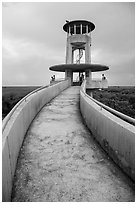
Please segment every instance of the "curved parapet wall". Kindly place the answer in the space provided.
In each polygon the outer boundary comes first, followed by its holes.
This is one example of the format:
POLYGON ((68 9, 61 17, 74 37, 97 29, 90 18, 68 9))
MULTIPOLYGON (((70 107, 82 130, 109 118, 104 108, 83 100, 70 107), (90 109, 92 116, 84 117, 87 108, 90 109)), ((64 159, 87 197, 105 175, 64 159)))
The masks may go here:
POLYGON ((11 110, 11 111, 4 120, 3 123, 3 128, 2 147, 2 200, 6 202, 11 200, 12 183, 16 166, 16 164, 19 152, 25 135, 32 121, 44 105, 59 94, 68 87, 70 86, 70 82, 71 81, 68 80, 61 82, 52 86, 47 87, 43 87, 29 94, 25 97, 17 104, 15 108, 11 110))
POLYGON ((108 88, 108 83, 107 79, 103 80, 93 80, 89 79, 88 81, 87 79, 86 88, 87 89, 91 90, 94 89, 103 89, 108 88))
POLYGON ((84 82, 81 88, 80 93, 80 109, 87 126, 93 134, 97 140, 103 148, 109 155, 123 170, 131 179, 135 180, 135 126, 132 125, 116 116, 103 108, 99 105, 90 97, 85 93, 85 82, 84 82))

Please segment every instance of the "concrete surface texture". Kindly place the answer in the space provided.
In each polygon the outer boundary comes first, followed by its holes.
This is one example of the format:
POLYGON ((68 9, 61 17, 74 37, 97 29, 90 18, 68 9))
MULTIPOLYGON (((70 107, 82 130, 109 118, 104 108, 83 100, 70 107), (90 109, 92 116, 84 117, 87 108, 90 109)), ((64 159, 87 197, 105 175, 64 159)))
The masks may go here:
POLYGON ((86 87, 87 89, 91 89, 91 93, 93 88, 98 88, 96 89, 101 88, 108 88, 108 83, 107 79, 103 80, 96 80, 92 79, 94 80, 91 79, 87 80, 86 87))
POLYGON ((106 110, 99 105, 94 102, 97 101, 93 99, 86 94, 84 90, 84 85, 83 83, 80 92, 80 109, 85 122, 87 126, 91 131, 97 140, 103 148, 109 155, 123 170, 125 172, 129 175, 129 177, 135 180, 135 126, 125 121, 106 110))
POLYGON ((101 202, 110 201, 126 201, 124 202, 134 201, 134 184, 110 159, 102 149, 96 142, 89 131, 83 123, 79 108, 79 87, 74 86, 67 89, 45 106, 37 116, 30 127, 25 138, 18 160, 14 181, 12 196, 12 201, 37 202, 53 202, 68 202, 72 201, 83 202, 87 201, 91 202, 96 201, 101 202))
POLYGON ((65 89, 70 86, 70 81, 66 80, 54 85, 48 87, 44 87, 32 93, 26 98, 24 98, 20 104, 16 106, 16 108, 9 113, 4 120, 3 125, 2 146, 2 201, 6 202, 10 201, 11 195, 12 186, 12 182, 14 175, 16 167, 16 164, 18 156, 24 137, 25 136, 29 126, 37 114, 45 104, 46 104, 52 99, 58 95, 65 89))
POLYGON ((73 61, 73 56, 74 54, 73 49, 76 48, 74 49, 78 49, 80 48, 85 49, 85 63, 90 64, 91 62, 91 37, 87 35, 78 34, 76 35, 72 35, 67 37, 66 55, 66 64, 71 64, 75 63, 73 61))

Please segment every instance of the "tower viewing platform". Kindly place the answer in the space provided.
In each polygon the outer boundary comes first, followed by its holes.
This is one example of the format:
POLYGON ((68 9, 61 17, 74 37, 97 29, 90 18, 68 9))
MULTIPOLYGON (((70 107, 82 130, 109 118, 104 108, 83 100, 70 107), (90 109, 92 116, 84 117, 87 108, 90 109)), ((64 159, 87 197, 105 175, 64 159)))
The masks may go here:
POLYGON ((108 83, 106 77, 102 74, 102 80, 96 80, 92 78, 92 72, 105 71, 109 69, 106 65, 91 64, 91 32, 96 27, 93 23, 83 20, 77 20, 75 21, 67 21, 63 28, 67 35, 66 60, 66 64, 54 65, 49 68, 51 71, 65 72, 65 79, 59 82, 54 81, 48 87, 44 86, 32 92, 19 101, 3 121, 2 130, 3 134, 2 139, 2 199, 5 203, 9 201, 16 202, 112 202, 135 202, 135 196, 135 123, 134 119, 104 105, 93 98, 91 93, 95 89, 104 89, 108 87, 108 83), (79 81, 74 85, 73 73, 78 73, 79 81), (78 50, 78 55, 74 52, 78 50), (80 63, 84 58, 84 63, 80 63))

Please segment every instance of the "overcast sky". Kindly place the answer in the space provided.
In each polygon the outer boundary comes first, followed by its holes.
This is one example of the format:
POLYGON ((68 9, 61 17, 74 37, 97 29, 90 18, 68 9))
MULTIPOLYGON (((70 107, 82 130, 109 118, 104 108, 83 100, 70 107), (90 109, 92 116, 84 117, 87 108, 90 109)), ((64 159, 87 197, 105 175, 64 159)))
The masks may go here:
MULTIPOLYGON (((3 48, 2 55, 2 62, 3 66, 2 71, 2 75, 3 85, 44 85, 49 83, 50 77, 53 73, 48 70, 51 65, 65 63, 66 35, 62 28, 66 20, 87 20, 93 22, 96 26, 91 36, 92 40, 91 55, 92 63, 96 63, 108 65, 110 69, 108 71, 104 72, 109 82, 109 85, 134 85, 135 81, 135 7, 134 3, 99 3, 87 2, 89 3, 79 2, 76 3, 72 2, 64 3, 66 2, 52 2, 34 3, 3 3, 2 14, 2 44, 3 48)), ((96 73, 94 77, 101 75, 101 73, 96 73)), ((63 76, 56 73, 57 78, 63 76)))

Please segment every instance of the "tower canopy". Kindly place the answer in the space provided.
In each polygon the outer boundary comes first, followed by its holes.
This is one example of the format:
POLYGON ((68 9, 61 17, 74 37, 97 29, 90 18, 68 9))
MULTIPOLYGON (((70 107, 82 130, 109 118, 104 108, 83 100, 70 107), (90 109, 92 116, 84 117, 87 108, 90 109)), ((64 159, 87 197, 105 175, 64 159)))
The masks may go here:
POLYGON ((110 68, 104 65, 96 64, 61 64, 59 65, 55 65, 50 67, 49 69, 53 71, 64 72, 66 71, 64 70, 67 70, 75 72, 85 72, 87 70, 91 70, 89 71, 95 72, 104 71, 109 69, 110 68))
POLYGON ((95 26, 92 22, 84 20, 77 20, 73 21, 67 21, 67 23, 63 26, 63 30, 68 33, 69 33, 69 29, 72 35, 73 34, 75 33, 75 28, 74 28, 76 25, 76 32, 77 34, 81 34, 81 25, 82 27, 82 34, 84 34, 88 32, 88 33, 94 30, 95 28, 95 26))

